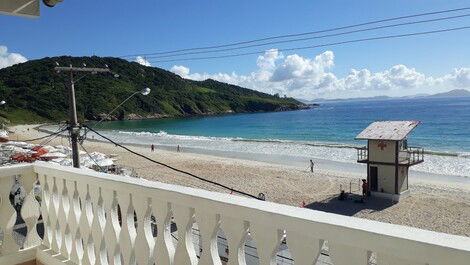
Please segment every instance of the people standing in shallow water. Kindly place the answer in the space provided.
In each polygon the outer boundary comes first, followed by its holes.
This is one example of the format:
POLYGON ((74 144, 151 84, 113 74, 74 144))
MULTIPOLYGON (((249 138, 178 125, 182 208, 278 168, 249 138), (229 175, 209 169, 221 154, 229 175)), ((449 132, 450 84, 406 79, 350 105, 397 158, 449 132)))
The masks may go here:
POLYGON ((154 144, 151 144, 151 150, 153 153, 155 148, 154 144))
POLYGON ((310 171, 313 172, 314 164, 313 160, 310 160, 310 171))

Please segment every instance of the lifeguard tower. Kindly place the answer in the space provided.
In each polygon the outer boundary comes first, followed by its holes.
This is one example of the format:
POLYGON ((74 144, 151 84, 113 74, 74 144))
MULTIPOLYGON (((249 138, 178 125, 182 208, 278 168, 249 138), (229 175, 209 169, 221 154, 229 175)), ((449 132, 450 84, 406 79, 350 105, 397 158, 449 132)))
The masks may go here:
POLYGON ((377 121, 372 123, 358 135, 356 136, 355 140, 368 140, 367 146, 357 149, 358 158, 357 163, 367 163, 367 181, 369 184, 369 188, 373 196, 389 198, 398 202, 401 196, 409 194, 408 185, 408 177, 409 167, 424 162, 424 149, 420 147, 409 147, 407 141, 407 136, 419 123, 419 121, 377 121))

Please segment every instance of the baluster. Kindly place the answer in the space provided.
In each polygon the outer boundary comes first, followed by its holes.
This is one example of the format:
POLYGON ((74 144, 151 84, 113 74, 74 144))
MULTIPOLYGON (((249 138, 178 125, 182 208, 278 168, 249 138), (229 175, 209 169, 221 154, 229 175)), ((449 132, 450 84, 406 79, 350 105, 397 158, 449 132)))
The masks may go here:
POLYGON ((71 245, 70 228, 68 222, 69 213, 70 209, 70 204, 68 194, 68 190, 64 179, 57 179, 58 195, 59 200, 58 217, 58 222, 60 229, 60 236, 61 240, 60 251, 61 255, 67 259, 71 258, 70 257, 71 245))
POLYGON ((80 229, 79 233, 82 239, 83 245, 83 255, 82 264, 86 265, 90 264, 94 264, 95 258, 94 254, 93 239, 91 233, 91 227, 93 219, 93 209, 90 195, 89 186, 88 184, 82 182, 78 182, 78 191, 81 201, 81 205, 82 209, 79 224, 80 229))
POLYGON ((51 248, 56 254, 60 253, 61 238, 60 233, 60 229, 58 221, 59 198, 58 190, 56 182, 56 177, 50 175, 47 179, 51 188, 50 198, 51 202, 49 206, 49 211, 50 229, 52 237, 51 238, 51 248))
POLYGON ((202 249, 203 251, 198 264, 221 265, 220 257, 218 253, 217 238, 217 234, 220 227, 220 214, 214 214, 208 211, 205 211, 204 208, 196 208, 196 218, 198 225, 202 241, 202 249))
POLYGON ((136 251, 136 260, 139 265, 150 265, 154 264, 153 255, 154 251, 155 243, 152 233, 151 224, 151 217, 152 213, 151 208, 151 199, 145 196, 135 195, 135 209, 137 217, 138 227, 137 225, 136 241, 135 245, 136 251))
POLYGON ((155 249, 156 264, 163 265, 173 265, 174 263, 175 250, 171 236, 170 225, 172 215, 172 211, 171 204, 167 202, 159 201, 155 198, 152 198, 152 206, 154 214, 156 218, 157 226, 157 239, 155 249))
POLYGON ((14 176, 9 176, 7 177, 0 177, 0 215, 0 227, 3 232, 3 241, 0 247, 0 254, 4 255, 6 254, 13 253, 18 251, 20 247, 16 243, 13 236, 13 226, 15 225, 17 214, 10 202, 9 196, 13 186, 15 182, 14 176))
POLYGON ((192 228, 194 221, 194 208, 187 207, 178 205, 174 205, 173 208, 175 220, 178 230, 178 242, 177 247, 175 253, 175 264, 180 265, 193 265, 197 264, 197 257, 193 246, 192 237, 192 228))
POLYGON ((91 199, 94 207, 92 227, 92 236, 94 243, 95 249, 96 265, 105 265, 109 263, 107 261, 106 244, 104 237, 105 221, 104 204, 102 196, 102 191, 101 187, 91 186, 90 191, 91 199))
POLYGON ((324 241, 320 239, 308 236, 306 234, 287 230, 288 245, 293 257, 296 264, 309 265, 315 265, 321 252, 324 241))
POLYGON ((253 238, 257 243, 257 247, 260 265, 275 265, 275 257, 280 244, 283 238, 283 230, 278 229, 270 227, 265 223, 252 223, 250 227, 250 232, 253 236, 253 238))
POLYGON ((229 247, 228 265, 246 265, 245 254, 245 241, 248 233, 249 223, 245 221, 228 217, 222 217, 221 227, 225 234, 227 238, 227 242, 229 247))
POLYGON ((370 256, 370 252, 364 249, 352 246, 341 244, 337 244, 333 242, 329 241, 329 249, 330 257, 333 262, 333 264, 338 265, 364 265, 368 264, 368 261, 370 256))
POLYGON ((104 236, 106 240, 107 248, 108 259, 110 264, 121 264, 120 259, 120 254, 121 254, 119 241, 119 236, 121 229, 119 223, 117 210, 118 204, 116 192, 111 190, 102 189, 102 195, 105 209, 106 213, 106 220, 104 232, 104 236))
POLYGON ((123 192, 119 192, 117 198, 119 203, 121 207, 122 222, 122 226, 119 237, 123 259, 123 265, 128 265, 126 264, 132 265, 136 263, 135 258, 135 245, 136 231, 134 223, 134 209, 132 199, 132 194, 127 193, 123 192))
POLYGON ((70 205, 70 209, 68 213, 68 224, 70 231, 71 238, 70 239, 71 243, 70 248, 70 260, 76 264, 80 264, 83 256, 83 247, 80 234, 79 228, 79 224, 81 215, 80 202, 77 185, 76 181, 71 181, 67 180, 66 183, 70 205))
POLYGON ((27 229, 27 233, 23 247, 25 248, 33 247, 41 244, 41 240, 37 232, 36 226, 40 215, 40 206, 38 202, 35 197, 35 192, 34 192, 37 180, 37 176, 34 172, 33 174, 21 176, 19 179, 20 184, 24 187, 26 194, 21 211, 21 215, 26 225, 27 229))
POLYGON ((42 241, 42 245, 49 248, 51 247, 52 239, 52 230, 49 211, 51 210, 51 192, 48 179, 48 178, 50 178, 45 175, 40 174, 39 176, 39 180, 41 187, 42 192, 41 207, 41 214, 43 222, 44 232, 44 237, 42 241))

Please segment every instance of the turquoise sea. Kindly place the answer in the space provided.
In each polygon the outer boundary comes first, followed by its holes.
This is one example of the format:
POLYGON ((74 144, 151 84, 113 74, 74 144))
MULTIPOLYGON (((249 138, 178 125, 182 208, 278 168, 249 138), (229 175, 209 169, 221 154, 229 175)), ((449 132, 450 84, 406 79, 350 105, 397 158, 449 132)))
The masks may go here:
POLYGON ((369 101, 349 101, 327 102, 307 110, 283 112, 238 114, 173 119, 105 122, 97 128, 120 142, 149 145, 153 143, 162 148, 170 149, 179 144, 183 149, 195 152, 214 153, 238 157, 257 157, 259 161, 268 156, 295 161, 307 160, 312 158, 321 161, 333 161, 341 163, 356 163, 356 152, 354 147, 364 145, 365 142, 353 140, 355 136, 370 123, 376 120, 420 120, 421 124, 409 136, 409 145, 424 147, 427 152, 424 163, 413 168, 418 171, 457 176, 470 176, 470 97, 463 98, 434 98, 400 99, 369 101))

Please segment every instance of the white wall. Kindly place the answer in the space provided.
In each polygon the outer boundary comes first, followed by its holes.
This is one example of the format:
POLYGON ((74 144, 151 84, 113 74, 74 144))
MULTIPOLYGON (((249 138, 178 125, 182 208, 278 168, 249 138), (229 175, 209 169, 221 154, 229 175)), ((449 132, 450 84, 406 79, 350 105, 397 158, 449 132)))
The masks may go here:
POLYGON ((369 140, 369 161, 380 162, 395 163, 396 142, 394 141, 385 141, 373 140, 369 140), (383 149, 383 151, 379 145, 382 141, 386 146, 383 149))

